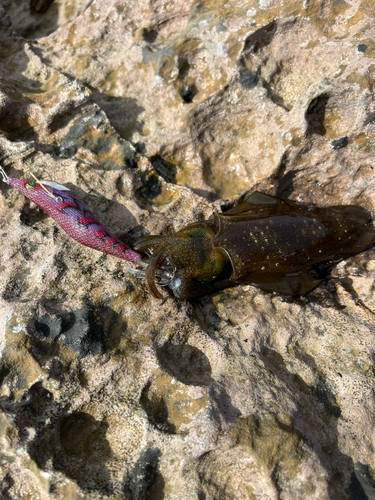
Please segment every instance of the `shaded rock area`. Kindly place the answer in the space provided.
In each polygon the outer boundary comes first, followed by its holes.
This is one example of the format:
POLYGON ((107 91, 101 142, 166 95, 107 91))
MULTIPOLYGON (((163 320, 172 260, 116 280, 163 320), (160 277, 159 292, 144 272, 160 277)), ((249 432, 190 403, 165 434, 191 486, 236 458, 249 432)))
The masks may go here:
MULTIPOLYGON (((73 242, 46 214, 5 183, 0 183, 0 497, 5 500, 118 500, 198 500, 277 499, 362 500, 375 498, 375 292, 375 247, 338 264, 329 280, 304 297, 287 299, 244 285, 188 302, 152 299, 144 283, 126 270, 126 263, 73 242)), ((0 162, 10 177, 51 179, 66 186, 93 210, 110 231, 129 244, 146 234, 169 234, 191 222, 207 219, 216 208, 248 189, 317 205, 356 204, 375 214, 375 31, 373 2, 366 0, 329 1, 229 0, 123 0, 0 0, 0 162)))

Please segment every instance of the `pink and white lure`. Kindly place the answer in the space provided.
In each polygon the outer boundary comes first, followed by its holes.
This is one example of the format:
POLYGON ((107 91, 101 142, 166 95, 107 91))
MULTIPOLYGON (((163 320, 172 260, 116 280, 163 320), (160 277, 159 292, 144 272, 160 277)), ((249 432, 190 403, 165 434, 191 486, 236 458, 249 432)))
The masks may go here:
POLYGON ((48 215, 52 217, 61 228, 72 238, 82 244, 89 247, 134 263, 137 263, 141 258, 141 254, 125 245, 105 228, 102 224, 92 213, 86 205, 66 192, 70 190, 52 181, 30 181, 8 177, 4 170, 0 166, 0 172, 3 181, 9 184, 45 211, 48 215))

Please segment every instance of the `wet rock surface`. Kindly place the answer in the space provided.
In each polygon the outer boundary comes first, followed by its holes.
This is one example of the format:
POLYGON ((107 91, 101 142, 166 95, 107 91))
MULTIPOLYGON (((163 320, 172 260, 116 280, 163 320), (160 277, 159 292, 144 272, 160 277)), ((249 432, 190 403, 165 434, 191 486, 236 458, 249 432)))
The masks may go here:
MULTIPOLYGON (((368 499, 375 497, 374 422, 375 248, 342 262, 332 272, 332 278, 304 297, 287 299, 244 285, 189 302, 153 300, 144 283, 127 272, 125 262, 76 244, 41 210, 3 182, 0 187, 0 497, 8 500, 163 499, 368 499)), ((222 205, 220 198, 234 198, 247 188, 315 205, 356 204, 375 214, 375 104, 373 94, 375 67, 373 2, 185 1, 48 1, 4 0, 0 2, 0 162, 10 177, 52 179, 70 188, 74 196, 86 203, 111 232, 130 244, 145 234, 169 234, 191 222, 206 219, 222 205)))

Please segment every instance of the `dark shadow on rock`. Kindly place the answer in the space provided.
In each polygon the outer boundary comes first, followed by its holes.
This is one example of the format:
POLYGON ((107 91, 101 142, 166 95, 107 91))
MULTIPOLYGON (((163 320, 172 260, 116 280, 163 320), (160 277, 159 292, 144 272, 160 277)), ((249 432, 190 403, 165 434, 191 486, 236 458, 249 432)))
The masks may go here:
POLYGON ((164 397, 159 397, 150 390, 151 386, 150 380, 145 386, 141 393, 140 403, 142 407, 146 413, 149 421, 151 425, 152 425, 160 431, 169 434, 176 434, 176 429, 175 425, 171 423, 168 419, 169 415, 168 410, 166 403, 163 398, 164 397))
POLYGON ((370 112, 369 114, 368 112, 366 119, 364 121, 363 126, 370 125, 368 124, 373 124, 375 121, 375 112, 370 112))
POLYGON ((26 39, 37 39, 51 34, 58 29, 59 25, 58 23, 59 15, 59 3, 52 0, 30 0, 29 11, 29 18, 26 23, 20 23, 18 19, 14 19, 13 22, 15 29, 19 35, 26 39), (48 11, 48 21, 46 21, 46 17, 45 15, 48 11))
POLYGON ((11 368, 7 363, 3 361, 0 366, 0 386, 1 386, 11 372, 11 368))
POLYGON ((128 500, 163 500, 165 496, 164 493, 164 481, 159 471, 159 464, 162 453, 160 449, 151 447, 149 447, 141 452, 138 459, 129 475, 124 479, 124 497, 128 500))
POLYGON ((14 496, 13 495, 10 491, 14 484, 14 480, 9 473, 6 473, 4 477, 2 479, 0 483, 0 498, 3 500, 13 500, 14 496))
POLYGON ((351 477, 350 489, 352 493, 353 500, 375 500, 375 473, 373 469, 370 465, 365 465, 360 462, 356 462, 354 465, 354 471, 351 477))
POLYGON ((295 178, 299 171, 289 171, 285 173, 285 174, 280 180, 277 185, 277 192, 276 196, 277 196, 283 199, 288 199, 288 198, 294 190, 293 182, 295 178))
POLYGON ((307 124, 306 135, 309 136, 314 134, 324 136, 326 132, 324 124, 325 115, 326 107, 330 97, 329 93, 322 93, 311 101, 305 113, 305 119, 307 124))
MULTIPOLYGON (((356 305, 361 307, 374 316, 375 316, 375 311, 368 307, 365 302, 359 296, 353 285, 353 280, 347 276, 343 278, 336 278, 335 281, 338 281, 340 284, 351 297, 353 301, 356 305)), ((336 309, 343 309, 347 306, 341 304, 337 296, 337 292, 336 287, 332 286, 333 290, 332 291, 333 298, 335 302, 336 309)), ((359 255, 356 259, 356 264, 358 261, 358 266, 356 266, 358 270, 357 273, 361 272, 361 268, 360 261, 361 259, 359 255)), ((363 268, 365 268, 367 262, 371 259, 367 258, 363 262, 364 264, 363 268)))
POLYGON ((290 196, 294 189, 293 182, 294 178, 297 174, 299 170, 288 170, 289 162, 288 151, 285 151, 283 154, 276 171, 272 176, 272 180, 271 182, 277 185, 276 196, 286 200, 290 196))
POLYGON ((89 87, 92 92, 94 100, 104 112, 113 126, 122 138, 128 141, 132 141, 132 137, 135 132, 142 134, 144 125, 143 121, 139 121, 139 117, 146 109, 139 105, 136 99, 129 97, 123 98, 125 97, 112 96, 100 91, 90 86, 89 87))
POLYGON ((218 382, 214 382, 210 388, 209 393, 212 403, 212 409, 211 413, 214 419, 219 422, 223 419, 226 424, 232 424, 240 417, 241 413, 232 403, 231 398, 223 386, 218 382))
POLYGON ((112 451, 105 436, 108 428, 108 423, 98 421, 89 414, 81 412, 59 417, 54 430, 49 427, 43 430, 33 442, 29 449, 30 457, 43 469, 46 464, 46 459, 52 458, 53 467, 75 481, 83 490, 101 490, 107 493, 112 493, 112 488, 110 484, 110 474, 104 464, 111 458, 112 451))
POLYGON ((195 84, 194 83, 192 84, 181 87, 178 93, 179 93, 182 100, 183 100, 185 104, 191 104, 193 101, 194 97, 198 94, 198 90, 195 84))
POLYGON ((184 86, 180 88, 179 93, 180 96, 183 101, 187 104, 188 104, 192 103, 194 98, 197 94, 198 90, 195 84, 189 84, 191 85, 184 86))
MULTIPOLYGON (((108 442, 105 437, 109 425, 105 422, 99 422, 92 416, 84 412, 80 411, 61 417, 59 423, 59 439, 62 448, 67 456, 78 457, 88 460, 96 455, 100 455, 108 459, 112 453, 108 442)), ((77 475, 79 478, 79 473, 77 470, 77 475)))
POLYGON ((31 13, 39 13, 39 14, 47 12, 54 0, 30 0, 30 9, 31 13))
POLYGON ((144 142, 135 142, 137 143, 132 143, 134 148, 135 148, 136 152, 140 154, 141 155, 146 155, 147 151, 147 150, 146 146, 144 142))
POLYGON ((297 409, 292 416, 294 428, 302 434, 304 440, 313 450, 327 472, 328 492, 329 498, 333 500, 340 498, 366 498, 364 489, 355 469, 352 458, 341 452, 339 446, 337 425, 342 411, 336 401, 332 387, 328 380, 319 371, 313 358, 309 355, 301 351, 296 354, 312 368, 316 375, 316 382, 314 386, 308 386, 299 375, 289 371, 281 355, 264 344, 257 354, 263 362, 266 369, 284 383, 297 409), (349 488, 347 485, 350 478, 349 488))
MULTIPOLYGON (((66 103, 63 110, 60 114, 55 114, 52 119, 48 126, 48 131, 52 134, 59 130, 64 128, 77 117, 83 114, 87 105, 92 101, 91 97, 82 104, 78 106, 72 101, 66 103)), ((80 130, 85 130, 85 128, 81 128, 80 130)))
MULTIPOLYGON (((272 102, 286 111, 288 112, 291 110, 285 104, 283 97, 276 92, 273 84, 272 80, 268 81, 266 79, 262 78, 261 80, 262 86, 267 92, 267 96, 271 101, 272 102)), ((271 77, 275 78, 279 72, 281 72, 281 69, 278 69, 271 77)))
POLYGON ((277 24, 275 20, 251 33, 245 40, 243 51, 245 53, 250 51, 256 53, 263 48, 269 45, 272 41, 276 33, 277 29, 277 24))
MULTIPOLYGON (((29 11, 24 11, 23 15, 14 17, 12 15, 14 11, 17 15, 17 10, 13 11, 10 8, 9 12, 12 17, 12 21, 15 31, 24 38, 34 40, 48 36, 57 30, 61 25, 61 20, 59 24, 61 18, 61 14, 60 10, 65 7, 62 3, 52 0, 29 0, 29 11)), ((87 0, 87 4, 83 7, 82 11, 77 10, 75 18, 91 5, 93 0, 87 0)), ((12 2, 5 2, 4 4, 5 8, 8 8, 7 4, 12 8, 12 2)), ((73 21, 74 17, 73 17, 68 20, 73 21)), ((26 0, 22 3, 27 4, 26 0)))
POLYGON ((156 40, 158 36, 159 33, 157 28, 154 24, 145 28, 143 28, 142 33, 143 40, 149 44, 153 44, 156 40))
POLYGON ((181 345, 167 343, 160 347, 156 348, 156 356, 161 367, 170 375, 186 385, 207 386, 213 382, 211 375, 211 366, 208 358, 202 351, 195 347, 187 344, 181 345))
POLYGON ((201 197, 201 198, 205 198, 207 201, 212 202, 213 202, 219 199, 219 196, 213 191, 211 191, 207 189, 202 189, 190 187, 191 191, 195 194, 201 197))
POLYGON ((110 352, 112 356, 120 356, 122 360, 124 356, 128 356, 137 349, 138 344, 134 339, 133 332, 129 331, 127 323, 119 313, 107 306, 102 305, 94 309, 94 316, 96 325, 101 329, 104 348, 105 352, 110 352))

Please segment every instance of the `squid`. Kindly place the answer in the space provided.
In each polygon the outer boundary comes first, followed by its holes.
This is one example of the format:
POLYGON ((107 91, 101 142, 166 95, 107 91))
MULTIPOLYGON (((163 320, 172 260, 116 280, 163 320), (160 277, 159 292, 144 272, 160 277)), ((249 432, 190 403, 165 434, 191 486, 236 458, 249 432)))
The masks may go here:
POLYGON ((303 295, 315 288, 325 279, 331 267, 340 261, 368 249, 375 241, 375 231, 364 208, 351 205, 320 207, 302 204, 257 192, 250 193, 236 206, 221 214, 215 213, 212 219, 191 224, 168 236, 148 236, 140 238, 131 249, 107 230, 86 205, 69 194, 68 188, 52 181, 24 180, 9 177, 0 166, 1 179, 14 188, 41 208, 72 238, 81 244, 138 265, 128 270, 137 277, 145 279, 149 291, 155 298, 164 299, 160 289, 165 289, 177 299, 191 299, 213 293, 238 284, 249 284, 269 292, 274 292, 284 295, 303 295))

